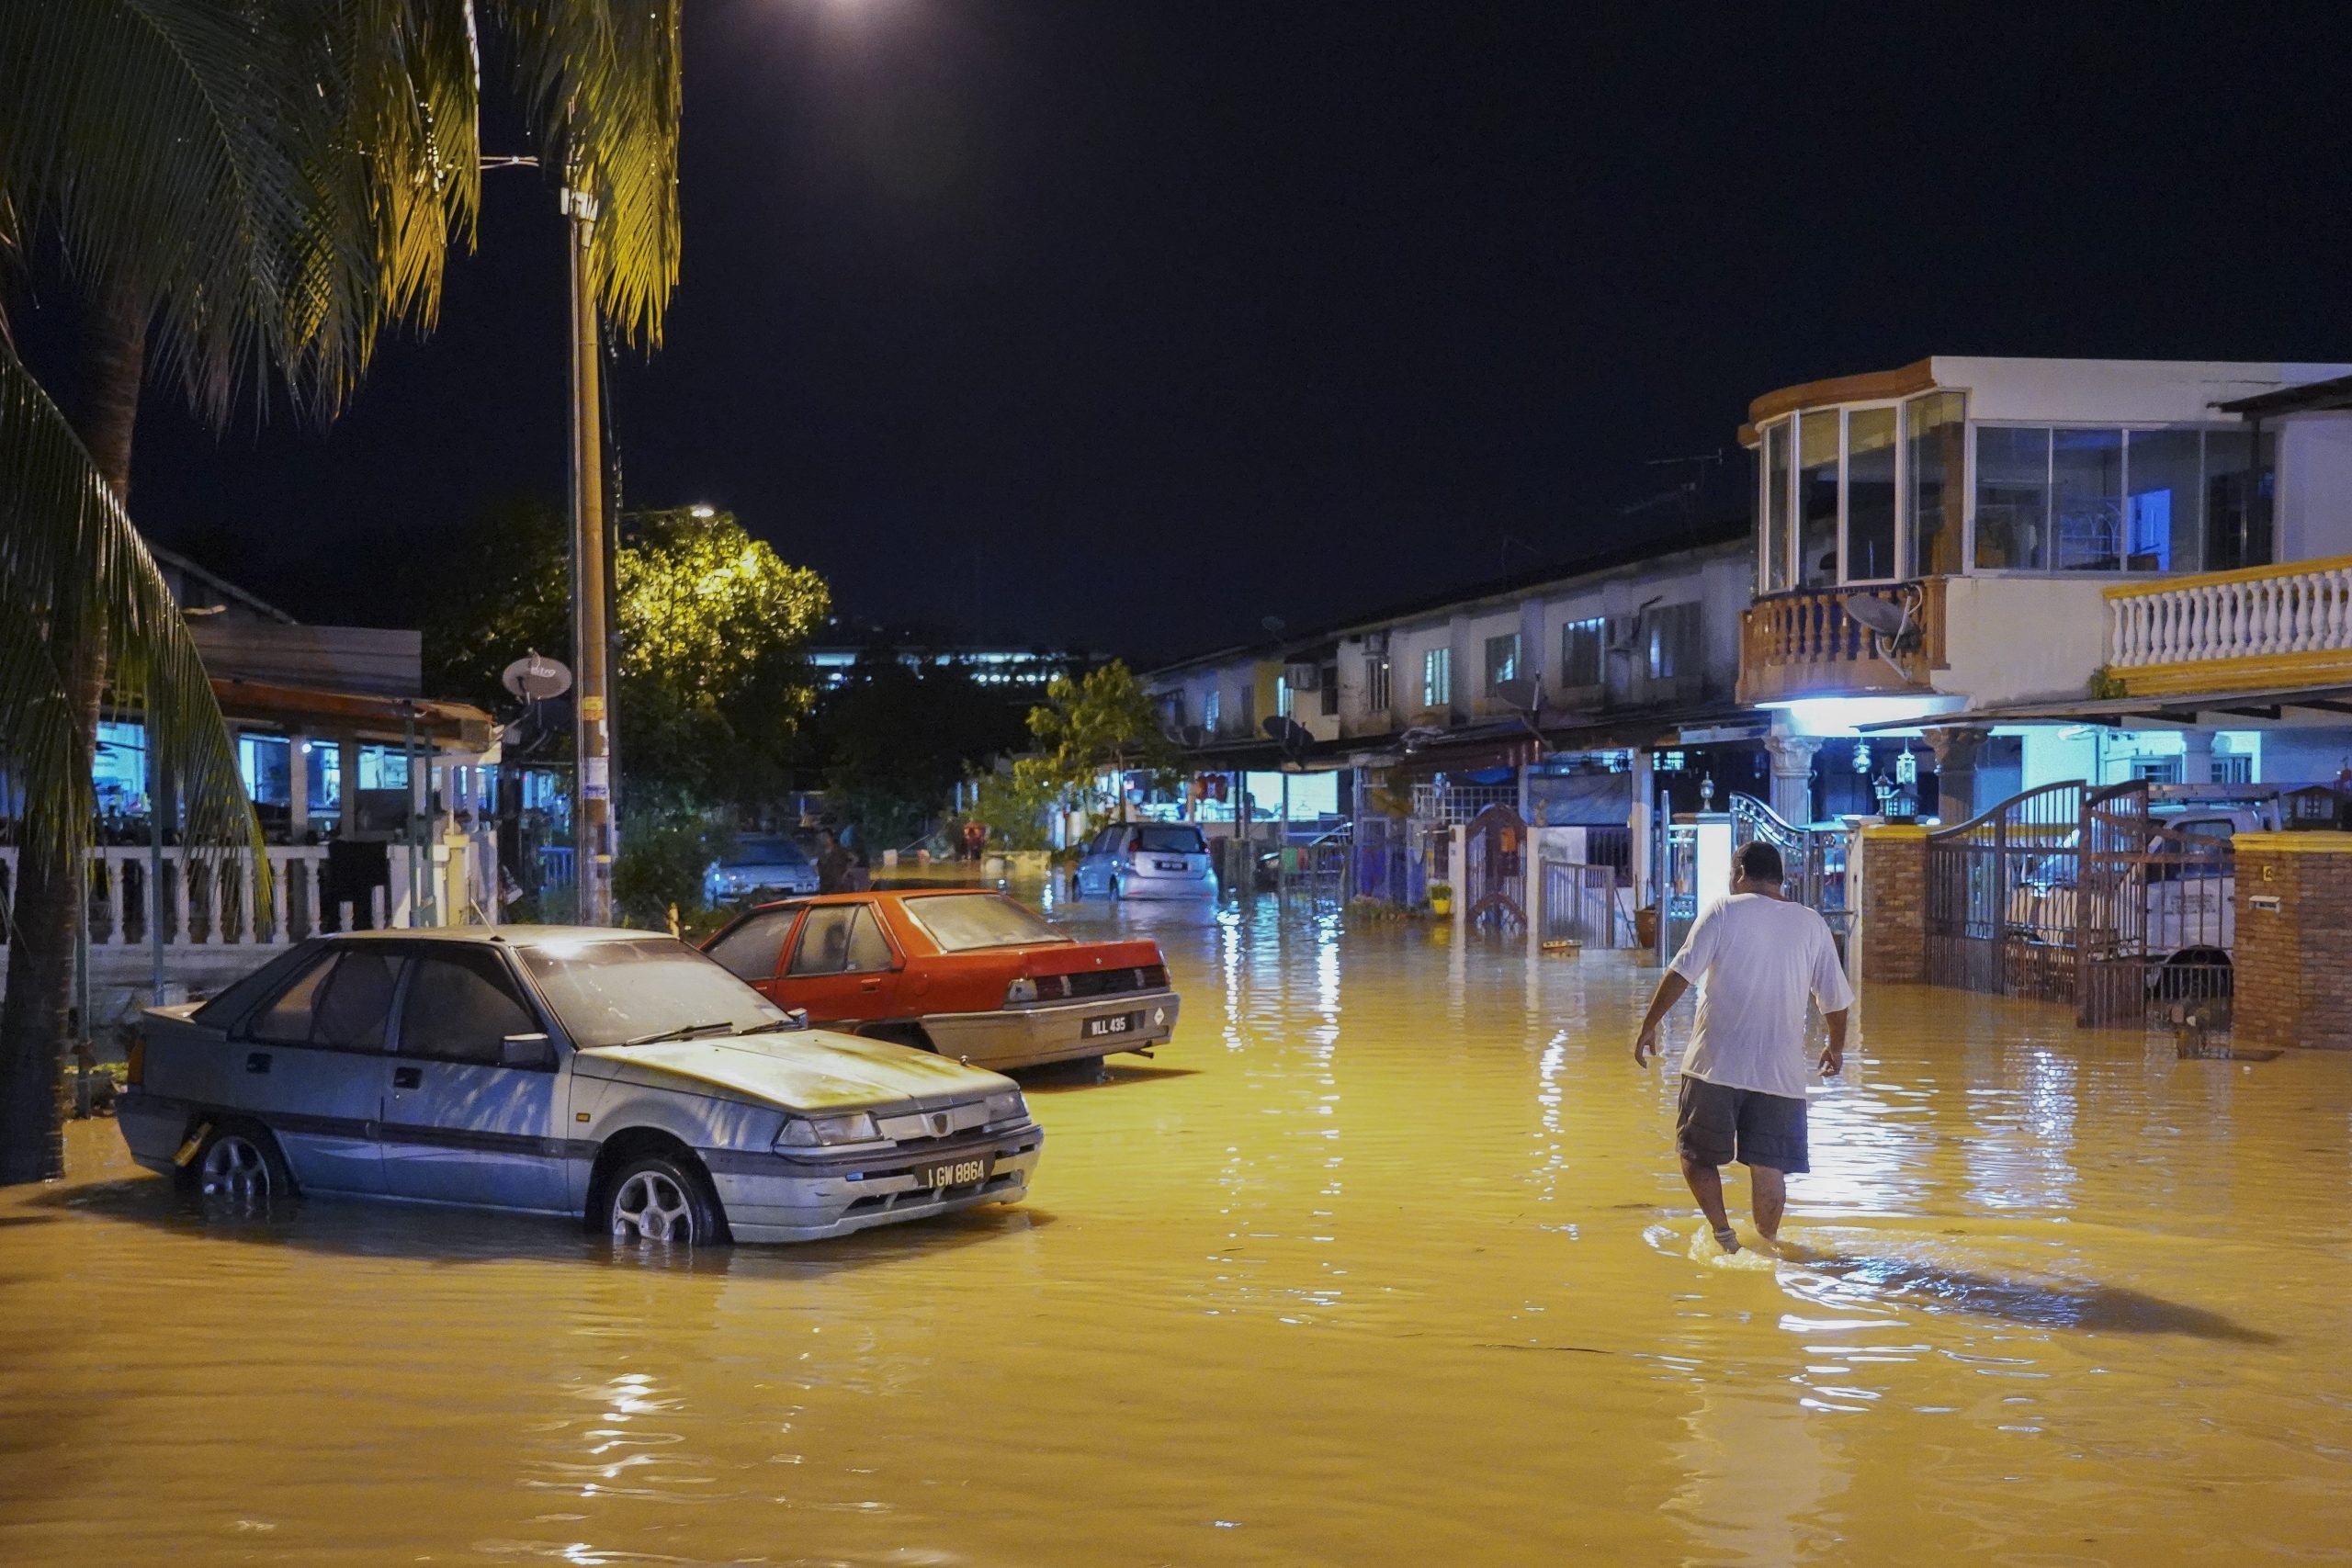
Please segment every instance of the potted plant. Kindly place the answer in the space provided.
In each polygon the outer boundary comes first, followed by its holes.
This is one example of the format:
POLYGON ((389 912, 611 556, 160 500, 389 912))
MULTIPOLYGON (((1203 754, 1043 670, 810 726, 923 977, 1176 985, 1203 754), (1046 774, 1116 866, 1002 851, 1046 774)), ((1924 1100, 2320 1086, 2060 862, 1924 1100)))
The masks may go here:
POLYGON ((1432 882, 1428 884, 1426 892, 1432 915, 1446 916, 1451 914, 1453 904, 1453 890, 1449 883, 1432 882))

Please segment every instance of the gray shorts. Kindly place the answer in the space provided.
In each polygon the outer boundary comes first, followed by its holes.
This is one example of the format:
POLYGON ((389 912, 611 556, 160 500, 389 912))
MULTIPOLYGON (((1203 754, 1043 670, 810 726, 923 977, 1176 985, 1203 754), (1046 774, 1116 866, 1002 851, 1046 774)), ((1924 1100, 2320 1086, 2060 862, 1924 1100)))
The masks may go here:
POLYGON ((1806 1100, 1724 1086, 1685 1075, 1682 1080, 1677 1122, 1678 1153, 1698 1163, 1718 1167, 1735 1161, 1797 1175, 1808 1172, 1806 1100))

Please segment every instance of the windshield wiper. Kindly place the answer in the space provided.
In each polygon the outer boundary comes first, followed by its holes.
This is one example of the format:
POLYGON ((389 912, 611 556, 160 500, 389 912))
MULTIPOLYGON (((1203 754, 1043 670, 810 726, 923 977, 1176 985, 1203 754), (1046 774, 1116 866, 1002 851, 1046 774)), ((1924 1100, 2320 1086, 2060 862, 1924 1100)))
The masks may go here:
POLYGON ((625 1040, 621 1043, 625 1046, 630 1046, 685 1040, 714 1033, 733 1033, 736 1026, 730 1021, 692 1023, 625 1040))

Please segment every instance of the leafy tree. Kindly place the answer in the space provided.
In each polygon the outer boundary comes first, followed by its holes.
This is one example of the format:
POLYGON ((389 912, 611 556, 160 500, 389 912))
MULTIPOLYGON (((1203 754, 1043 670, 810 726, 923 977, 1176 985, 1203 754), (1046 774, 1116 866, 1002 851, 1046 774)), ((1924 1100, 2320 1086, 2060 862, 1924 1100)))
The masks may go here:
MULTIPOLYGON (((1147 772, 1161 782, 1174 775, 1179 753, 1162 730, 1159 713, 1147 689, 1124 661, 1114 660, 1076 681, 1059 674, 1048 684, 1046 704, 1032 709, 1027 724, 1041 750, 1047 774, 1092 810, 1112 807, 1099 782, 1104 773, 1147 772)), ((1125 794, 1114 795, 1121 819, 1125 818, 1125 794)))
POLYGON ((27 799, 27 840, 9 931, 9 984, 0 1011, 0 1183, 59 1175, 57 1062, 66 1020, 97 718, 106 701, 141 701, 193 812, 187 828, 221 841, 254 831, 234 774, 217 772, 229 742, 185 630, 125 512, 139 394, 153 360, 200 416, 221 423, 240 402, 264 407, 274 377, 300 408, 325 418, 350 395, 387 326, 432 322, 451 237, 469 242, 479 193, 479 29, 500 43, 545 166, 599 202, 590 267, 607 315, 641 342, 657 343, 678 259, 679 0, 12 0, 0 13, 0 253, 29 273, 58 264, 83 310, 71 417, 48 399, 0 331, 0 394, 17 438, 0 442, 0 747, 27 799))
POLYGON ((901 845, 919 836, 970 766, 1022 744, 1023 726, 1020 712, 983 687, 960 665, 909 667, 888 649, 863 655, 842 686, 820 702, 816 736, 828 787, 847 819, 860 826, 869 842, 878 846, 901 845))
POLYGON ((624 796, 620 854, 614 868, 614 896, 624 923, 646 929, 662 929, 672 907, 679 910, 683 920, 693 920, 705 912, 705 874, 709 864, 734 848, 734 835, 721 818, 691 799, 671 791, 641 790, 624 796))
MULTIPOLYGON (((629 517, 616 561, 617 743, 624 776, 623 810, 638 788, 711 803, 757 804, 783 793, 815 694, 802 649, 830 609, 830 591, 814 571, 786 564, 729 514, 671 508, 629 517)), ((447 547, 448 589, 425 619, 426 665, 442 688, 495 707, 512 703, 498 682, 504 666, 531 650, 568 659, 571 650, 566 521, 545 505, 525 502, 494 509, 460 532, 447 547)))
POLYGON ((1049 849, 1048 815, 1065 793, 1065 785, 1043 758, 1028 757, 1016 760, 1009 772, 975 773, 972 776, 976 788, 971 813, 1005 848, 1021 851, 1049 849))

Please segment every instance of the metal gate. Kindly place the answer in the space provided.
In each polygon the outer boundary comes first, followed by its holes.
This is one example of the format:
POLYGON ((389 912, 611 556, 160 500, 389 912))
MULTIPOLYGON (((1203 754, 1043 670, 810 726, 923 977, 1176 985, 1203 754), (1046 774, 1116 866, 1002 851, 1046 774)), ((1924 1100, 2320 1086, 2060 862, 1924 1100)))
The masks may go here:
POLYGON ((1843 949, 1850 926, 1846 872, 1849 839, 1845 831, 1801 827, 1789 822, 1759 798, 1735 791, 1728 801, 1734 851, 1751 841, 1766 841, 1780 851, 1784 863, 1787 896, 1821 912, 1843 949))
POLYGON ((1617 901, 1618 875, 1613 866, 1545 859, 1540 863, 1541 887, 1539 940, 1544 943, 1573 942, 1587 948, 1613 948, 1616 944, 1618 920, 1617 901))
POLYGON ((2233 847, 2230 838, 2165 829, 2152 818, 2146 780, 2093 789, 2079 781, 2049 785, 2019 795, 1968 822, 1928 836, 1925 918, 1929 982, 2008 996, 2072 1003, 2082 1026, 2137 1022, 2153 1008, 2224 998, 2230 993, 2233 913, 2233 847))
POLYGON ((1527 829, 1515 809, 1504 804, 1487 806, 1466 826, 1464 879, 1465 914, 1470 924, 1524 930, 1527 919, 1522 904, 1527 829))

